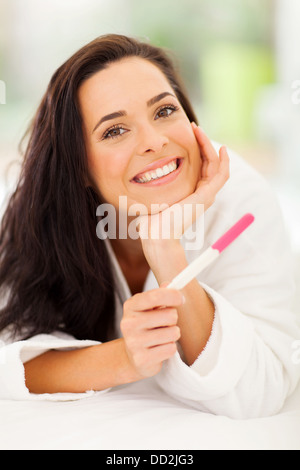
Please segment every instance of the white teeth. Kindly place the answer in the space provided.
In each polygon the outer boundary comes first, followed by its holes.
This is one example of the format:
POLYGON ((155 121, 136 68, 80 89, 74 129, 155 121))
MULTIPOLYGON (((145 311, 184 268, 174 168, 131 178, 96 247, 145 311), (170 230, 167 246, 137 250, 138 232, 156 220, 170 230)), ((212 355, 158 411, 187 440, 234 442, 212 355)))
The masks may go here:
POLYGON ((150 181, 156 179, 160 178, 176 170, 178 166, 176 160, 174 160, 174 161, 167 165, 165 165, 161 168, 157 168, 157 169, 150 172, 145 173, 145 174, 135 180, 139 183, 145 183, 150 181))
POLYGON ((169 167, 167 166, 169 165, 165 165, 163 168, 163 171, 164 175, 167 175, 170 171, 169 167))

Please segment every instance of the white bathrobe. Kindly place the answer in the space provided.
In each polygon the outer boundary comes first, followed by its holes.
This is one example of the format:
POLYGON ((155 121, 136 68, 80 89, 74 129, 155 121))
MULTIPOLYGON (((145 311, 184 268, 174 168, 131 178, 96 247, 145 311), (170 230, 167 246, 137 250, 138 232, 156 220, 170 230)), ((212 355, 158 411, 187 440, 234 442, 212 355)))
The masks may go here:
MULTIPOLYGON (((199 282, 211 298, 215 306, 215 318, 211 336, 204 350, 191 366, 186 365, 179 352, 165 363, 156 377, 158 383, 168 395, 194 408, 207 412, 239 419, 269 416, 280 411, 287 397, 293 392, 300 378, 300 365, 292 360, 295 342, 300 339, 299 319, 290 311, 295 287, 293 279, 292 259, 281 213, 276 199, 271 189, 264 179, 235 153, 230 150, 231 172, 230 179, 218 194, 213 206, 204 214, 204 242, 202 248, 186 251, 187 261, 191 261, 214 242, 244 214, 250 212, 255 216, 255 222, 207 268, 198 277, 199 282)), ((83 348, 97 343, 93 341, 81 341, 64 334, 39 335, 23 342, 10 339, 9 329, 0 336, 0 399, 21 400, 74 400, 87 397, 95 391, 78 394, 66 393, 37 395, 29 392, 25 384, 23 363, 50 349, 83 348)), ((131 293, 108 240, 105 240, 112 260, 121 298, 117 294, 116 325, 120 336, 119 324, 122 317, 122 305, 131 293)), ((144 285, 144 291, 159 287, 151 270, 144 285)), ((186 246, 187 234, 182 237, 182 245, 186 246)))

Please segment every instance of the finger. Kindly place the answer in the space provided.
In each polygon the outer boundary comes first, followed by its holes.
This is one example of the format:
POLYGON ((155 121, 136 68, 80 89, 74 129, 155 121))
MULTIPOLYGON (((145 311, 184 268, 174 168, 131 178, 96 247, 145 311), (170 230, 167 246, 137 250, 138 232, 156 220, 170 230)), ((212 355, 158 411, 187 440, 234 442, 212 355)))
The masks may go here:
POLYGON ((166 288, 169 284, 169 282, 165 281, 160 284, 160 288, 166 288))
POLYGON ((151 348, 178 341, 180 337, 180 330, 178 326, 173 326, 169 327, 161 328, 151 330, 144 336, 144 340, 143 345, 147 348, 151 348))
POLYGON ((229 178, 230 174, 230 161, 229 156, 227 150, 225 146, 221 146, 219 153, 220 157, 220 163, 219 168, 217 172, 209 183, 211 187, 211 189, 215 192, 219 191, 224 185, 229 178))
POLYGON ((212 143, 208 137, 203 130, 203 129, 197 126, 193 125, 193 130, 199 146, 203 163, 202 168, 202 177, 206 179, 210 179, 217 171, 219 166, 219 160, 218 155, 212 143))
POLYGON ((145 320, 145 324, 144 328, 149 329, 161 328, 165 327, 174 326, 177 324, 178 318, 178 313, 176 308, 166 308, 162 309, 156 310, 149 312, 143 312, 147 317, 145 320))
POLYGON ((195 136, 199 145, 203 152, 204 156, 210 160, 210 159, 214 159, 218 158, 218 155, 212 143, 204 131, 200 126, 193 125, 193 128, 195 136))
POLYGON ((227 150, 225 146, 220 148, 220 163, 219 168, 217 172, 210 181, 201 183, 197 189, 196 192, 201 198, 208 201, 215 198, 215 197, 218 192, 224 185, 229 178, 230 174, 230 161, 229 156, 227 150))
POLYGON ((184 298, 180 291, 174 289, 160 288, 149 291, 137 294, 136 294, 127 301, 132 309, 136 311, 146 311, 155 309, 161 307, 174 307, 182 305, 184 301, 184 298))
POLYGON ((160 363, 168 359, 174 355, 177 351, 177 348, 176 343, 172 342, 166 344, 153 347, 148 350, 149 358, 153 363, 160 363))

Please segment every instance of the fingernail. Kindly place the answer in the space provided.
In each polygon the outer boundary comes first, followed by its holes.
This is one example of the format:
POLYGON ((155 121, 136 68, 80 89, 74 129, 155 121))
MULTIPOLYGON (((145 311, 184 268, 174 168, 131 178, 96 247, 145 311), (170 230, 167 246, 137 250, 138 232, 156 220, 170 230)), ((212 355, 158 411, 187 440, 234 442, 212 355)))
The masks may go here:
POLYGON ((182 293, 182 303, 185 304, 186 303, 186 299, 184 295, 182 293))

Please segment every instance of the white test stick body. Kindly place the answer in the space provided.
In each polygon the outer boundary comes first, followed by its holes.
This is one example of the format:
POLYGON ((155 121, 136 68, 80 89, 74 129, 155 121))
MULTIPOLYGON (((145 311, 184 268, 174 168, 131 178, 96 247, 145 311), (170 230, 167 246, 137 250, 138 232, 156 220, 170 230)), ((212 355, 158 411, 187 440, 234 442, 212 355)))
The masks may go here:
POLYGON ((178 274, 171 282, 167 287, 171 289, 181 289, 184 287, 203 270, 216 259, 218 258, 219 252, 213 248, 209 247, 185 269, 178 274))
POLYGON ((206 250, 188 266, 183 271, 177 275, 167 287, 168 288, 181 289, 184 287, 194 278, 210 264, 217 259, 222 252, 224 250, 248 227, 253 223, 254 217, 251 213, 246 214, 236 223, 222 236, 211 246, 206 250))

